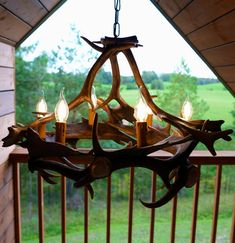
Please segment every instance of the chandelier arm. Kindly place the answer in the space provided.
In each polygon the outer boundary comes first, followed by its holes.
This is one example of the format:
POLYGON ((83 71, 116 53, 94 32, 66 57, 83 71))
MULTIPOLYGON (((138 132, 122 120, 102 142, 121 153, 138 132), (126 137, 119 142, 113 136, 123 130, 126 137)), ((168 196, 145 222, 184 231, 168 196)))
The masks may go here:
POLYGON ((94 49, 95 49, 96 51, 103 52, 104 48, 101 47, 97 45, 96 44, 85 37, 83 36, 80 37, 89 45, 94 49))

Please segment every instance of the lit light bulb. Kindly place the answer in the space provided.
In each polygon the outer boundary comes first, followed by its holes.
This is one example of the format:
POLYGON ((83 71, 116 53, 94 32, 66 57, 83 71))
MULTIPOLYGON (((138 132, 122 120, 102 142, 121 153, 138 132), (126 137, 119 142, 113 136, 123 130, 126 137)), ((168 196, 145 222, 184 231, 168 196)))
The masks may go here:
MULTIPOLYGON (((41 113, 46 113, 48 108, 47 109, 47 104, 45 100, 44 93, 45 92, 41 92, 44 94, 39 98, 39 100, 36 105, 36 112, 41 113)), ((39 119, 40 117, 44 117, 43 116, 42 114, 38 114, 39 119)))
MULTIPOLYGON (((94 107, 95 110, 97 106, 97 97, 95 92, 95 88, 96 87, 92 86, 91 99, 92 103, 94 107)), ((92 109, 91 105, 88 103, 89 109, 92 109)))
POLYGON ((69 115, 69 108, 67 103, 64 97, 64 92, 63 94, 64 89, 62 89, 60 93, 60 98, 57 104, 56 103, 55 112, 55 117, 57 122, 61 122, 65 123, 66 122, 69 115))
POLYGON ((145 122, 147 119, 149 113, 148 109, 148 107, 150 111, 150 108, 147 106, 146 105, 145 101, 141 93, 140 92, 140 97, 138 102, 134 109, 134 116, 138 122, 145 122))
POLYGON ((186 100, 183 105, 182 108, 181 112, 183 119, 187 120, 188 122, 192 117, 193 111, 191 102, 187 100, 186 100))

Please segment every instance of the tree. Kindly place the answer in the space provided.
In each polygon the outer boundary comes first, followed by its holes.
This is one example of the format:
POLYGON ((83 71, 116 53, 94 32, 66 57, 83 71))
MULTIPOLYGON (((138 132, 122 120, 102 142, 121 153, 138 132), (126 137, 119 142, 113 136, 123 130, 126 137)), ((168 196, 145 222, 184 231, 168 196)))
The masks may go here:
POLYGON ((154 71, 143 71, 142 73, 142 77, 143 81, 147 84, 153 82, 151 81, 155 80, 159 79, 157 75, 154 71))
POLYGON ((169 112, 178 116, 180 114, 181 108, 185 100, 189 99, 192 104, 193 108, 193 118, 196 119, 202 118, 203 114, 208 110, 208 106, 205 101, 200 99, 197 94, 197 79, 190 75, 190 70, 183 59, 177 73, 173 74, 171 77, 170 85, 168 85, 163 93, 159 93, 159 96, 157 101, 158 105, 169 112))

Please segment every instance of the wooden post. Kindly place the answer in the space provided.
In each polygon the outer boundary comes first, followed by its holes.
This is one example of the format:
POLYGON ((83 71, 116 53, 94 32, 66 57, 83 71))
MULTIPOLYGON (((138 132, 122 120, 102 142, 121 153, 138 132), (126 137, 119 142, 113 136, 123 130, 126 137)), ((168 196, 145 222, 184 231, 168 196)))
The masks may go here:
POLYGON ((147 124, 148 126, 152 126, 153 124, 153 114, 148 114, 147 119, 147 124))

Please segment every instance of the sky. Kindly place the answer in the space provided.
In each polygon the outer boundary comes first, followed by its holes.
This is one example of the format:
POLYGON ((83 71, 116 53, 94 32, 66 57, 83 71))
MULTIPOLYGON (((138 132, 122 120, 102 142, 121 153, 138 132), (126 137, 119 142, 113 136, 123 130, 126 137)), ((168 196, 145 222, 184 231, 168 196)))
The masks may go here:
MULTIPOLYGON (((198 77, 215 78, 215 76, 201 59, 197 55, 185 41, 168 22, 150 1, 142 0, 121 0, 121 8, 119 16, 121 29, 120 33, 120 37, 125 37, 133 35, 137 36, 139 43, 144 47, 133 48, 133 52, 140 70, 141 71, 154 71, 158 74, 165 73, 171 73, 177 70, 183 58, 191 70, 191 75, 198 77)), ((85 36, 90 40, 100 40, 101 37, 108 36, 113 37, 114 9, 114 0, 69 0, 59 9, 42 25, 21 45, 26 46, 38 42, 38 45, 35 54, 45 51, 49 51, 55 48, 56 45, 60 43, 62 39, 69 42, 73 38, 70 26, 73 25, 78 29, 81 36, 85 36)), ((131 75, 131 71, 125 59, 120 56, 120 67, 122 75, 131 75)), ((84 49, 84 53, 90 48, 86 45, 82 45, 84 49)), ((93 64, 87 60, 86 64, 87 68, 93 64)), ((110 69, 106 64, 105 69, 110 69)), ((80 57, 84 59, 84 55, 80 57)))

